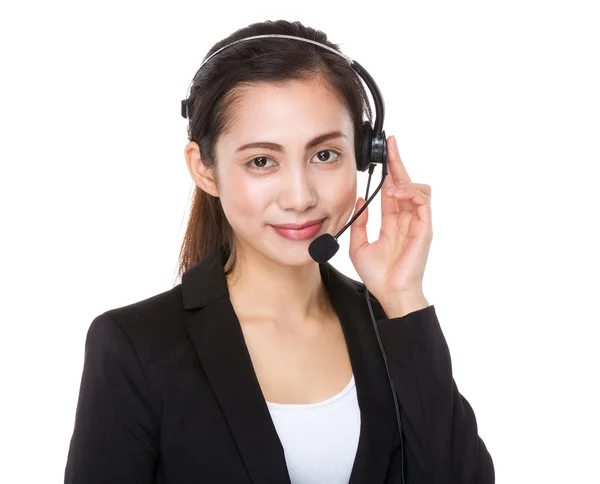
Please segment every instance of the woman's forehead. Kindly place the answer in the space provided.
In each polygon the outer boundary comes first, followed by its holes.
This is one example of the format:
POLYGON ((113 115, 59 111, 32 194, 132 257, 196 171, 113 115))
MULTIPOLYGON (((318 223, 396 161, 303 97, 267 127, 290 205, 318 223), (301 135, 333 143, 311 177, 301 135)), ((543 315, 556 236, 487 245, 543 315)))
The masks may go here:
POLYGON ((351 116, 345 106, 335 94, 321 83, 302 81, 287 81, 283 83, 263 83, 246 87, 236 93, 230 112, 232 117, 229 121, 227 132, 223 133, 223 142, 240 144, 258 141, 267 141, 269 137, 274 143, 302 143, 325 132, 340 131, 350 140, 353 128, 351 116))

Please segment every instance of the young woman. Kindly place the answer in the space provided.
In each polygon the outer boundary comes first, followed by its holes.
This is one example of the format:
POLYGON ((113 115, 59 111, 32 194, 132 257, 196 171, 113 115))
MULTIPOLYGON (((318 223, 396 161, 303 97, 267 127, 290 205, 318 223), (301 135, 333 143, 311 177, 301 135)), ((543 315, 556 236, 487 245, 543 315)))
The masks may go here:
MULTIPOLYGON (((65 473, 65 483, 199 483, 355 484, 494 483, 493 461, 478 433, 474 412, 453 381, 449 351, 434 310, 423 294, 422 281, 432 236, 430 186, 411 181, 401 161, 394 136, 387 138, 389 172, 381 194, 382 223, 379 240, 367 242, 368 209, 350 226, 350 258, 363 282, 348 278, 328 263, 316 263, 308 253, 308 244, 321 234, 336 234, 366 201, 357 197, 357 169, 363 121, 372 117, 365 90, 357 73, 338 55, 316 45, 289 39, 262 38, 238 43, 219 52, 197 71, 187 102, 189 124, 185 160, 197 188, 180 257, 181 283, 160 295, 100 314, 89 327, 79 400, 65 473), (375 333, 364 297, 370 298, 379 334, 375 333), (397 429, 394 393, 402 416, 402 433, 397 429), (378 348, 378 336, 386 350, 387 362, 378 348)), ((263 34, 282 34, 305 38, 338 50, 322 32, 294 23, 281 21, 252 24, 216 44, 204 59, 235 40, 263 34)))

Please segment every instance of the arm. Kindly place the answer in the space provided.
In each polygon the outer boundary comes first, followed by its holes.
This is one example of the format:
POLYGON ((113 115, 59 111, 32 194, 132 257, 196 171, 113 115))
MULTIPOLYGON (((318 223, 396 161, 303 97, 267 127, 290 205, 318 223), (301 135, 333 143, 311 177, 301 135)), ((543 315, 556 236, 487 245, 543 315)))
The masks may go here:
POLYGON ((159 425, 152 405, 149 389, 141 365, 131 341, 120 325, 109 315, 104 313, 93 320, 86 336, 84 365, 73 431, 65 471, 65 484, 107 484, 134 484, 153 483, 159 435, 159 425))
POLYGON ((377 323, 396 390, 400 407, 407 464, 405 470, 406 482, 445 484, 494 484, 495 473, 492 459, 484 443, 479 436, 474 411, 468 402, 459 392, 453 377, 449 350, 438 321, 434 306, 430 305, 399 317, 380 319, 377 323))

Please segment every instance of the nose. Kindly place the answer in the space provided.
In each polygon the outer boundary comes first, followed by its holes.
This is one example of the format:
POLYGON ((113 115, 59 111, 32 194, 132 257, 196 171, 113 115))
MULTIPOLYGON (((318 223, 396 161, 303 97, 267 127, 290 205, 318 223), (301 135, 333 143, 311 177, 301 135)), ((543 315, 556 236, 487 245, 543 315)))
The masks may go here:
POLYGON ((279 205, 282 210, 287 210, 301 212, 305 211, 317 203, 318 198, 314 181, 310 174, 310 167, 307 168, 303 162, 294 162, 286 164, 285 169, 281 170, 279 193, 279 205))

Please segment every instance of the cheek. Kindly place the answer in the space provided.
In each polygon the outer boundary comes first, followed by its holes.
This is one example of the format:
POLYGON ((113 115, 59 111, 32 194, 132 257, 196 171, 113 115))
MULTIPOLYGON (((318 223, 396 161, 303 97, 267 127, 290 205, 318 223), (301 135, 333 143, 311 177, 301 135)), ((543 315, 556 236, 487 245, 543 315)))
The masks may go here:
POLYGON ((325 206, 330 208, 329 213, 338 215, 343 218, 349 217, 353 212, 356 203, 357 195, 357 179, 356 172, 354 171, 343 177, 338 176, 329 182, 327 189, 322 193, 325 198, 325 206))
POLYGON ((261 188, 260 184, 253 182, 250 179, 238 176, 228 176, 220 191, 221 203, 226 216, 233 227, 237 228, 245 226, 244 221, 264 215, 265 206, 263 206, 264 196, 264 192, 261 188))

